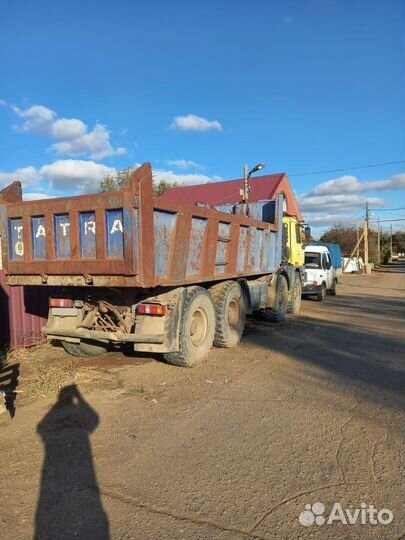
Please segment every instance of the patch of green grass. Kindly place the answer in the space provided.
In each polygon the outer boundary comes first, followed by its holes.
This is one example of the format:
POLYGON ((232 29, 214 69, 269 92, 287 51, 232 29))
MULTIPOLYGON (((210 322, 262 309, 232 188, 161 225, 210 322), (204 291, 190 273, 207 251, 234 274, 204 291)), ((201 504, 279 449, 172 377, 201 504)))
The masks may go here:
POLYGON ((126 394, 129 396, 133 397, 137 397, 142 395, 145 393, 145 389, 141 386, 134 386, 127 389, 126 394))

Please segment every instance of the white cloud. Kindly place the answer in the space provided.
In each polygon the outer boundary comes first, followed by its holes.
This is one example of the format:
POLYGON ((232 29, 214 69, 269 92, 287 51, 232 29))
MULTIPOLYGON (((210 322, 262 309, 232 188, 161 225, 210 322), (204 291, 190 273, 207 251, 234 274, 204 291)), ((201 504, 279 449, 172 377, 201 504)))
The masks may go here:
POLYGON ((99 181, 108 175, 115 174, 116 168, 106 166, 93 161, 66 159, 68 160, 59 160, 44 166, 40 169, 40 175, 45 178, 51 180, 54 188, 59 190, 66 189, 76 190, 82 193, 93 192, 97 190, 99 181))
POLYGON ((17 169, 13 172, 0 172, 0 183, 4 186, 15 181, 21 181, 24 186, 28 186, 36 184, 40 180, 40 176, 38 172, 35 167, 31 166, 21 168, 17 169))
MULTIPOLYGON (((353 217, 353 215, 343 214, 326 214, 324 215, 312 215, 308 217, 308 221, 311 227, 316 228, 331 226, 337 224, 343 224, 347 226, 353 225, 356 221, 353 217)), ((362 221, 359 217, 358 221, 362 221)))
MULTIPOLYGON (((126 153, 125 148, 120 147, 113 149, 110 143, 110 135, 106 127, 100 124, 97 124, 92 132, 85 132, 81 135, 53 144, 52 147, 59 155, 66 156, 79 156, 85 154, 89 154, 92 159, 101 159, 113 155, 122 155, 126 153)), ((64 128, 70 130, 69 125, 64 128)))
POLYGON ((380 198, 372 197, 363 197, 357 194, 343 193, 342 194, 324 195, 312 195, 310 194, 298 197, 300 208, 302 212, 333 212, 338 213, 342 212, 355 211, 365 208, 366 201, 368 201, 370 205, 378 206, 382 206, 386 203, 380 198))
POLYGON ((310 192, 298 197, 300 208, 309 224, 317 228, 323 228, 339 223, 343 223, 351 225, 357 221, 361 220, 364 215, 366 202, 372 207, 387 207, 386 203, 381 197, 368 196, 366 192, 376 192, 405 190, 405 174, 399 174, 383 180, 361 181, 355 176, 347 175, 321 183, 310 192))
MULTIPOLYGON (((13 172, 0 172, 0 189, 13 181, 18 180, 22 181, 24 197, 27 200, 37 198, 48 198, 51 190, 64 191, 73 194, 80 194, 96 192, 100 181, 108 175, 116 174, 116 169, 90 160, 82 160, 66 159, 47 164, 38 169, 32 166, 19 169, 13 172), (25 195, 26 189, 31 190, 25 195), (48 191, 44 195, 42 191, 48 191)), ((182 185, 192 185, 208 183, 223 179, 217 176, 211 177, 203 174, 177 173, 171 170, 159 169, 153 169, 153 179, 154 183, 164 180, 171 183, 175 182, 182 185)), ((136 163, 134 167, 139 167, 140 163, 136 163)))
POLYGON ((357 177, 347 175, 321 183, 310 192, 298 197, 301 208, 303 212, 311 213, 328 212, 341 213, 362 210, 365 206, 367 200, 371 206, 385 206, 385 201, 378 197, 373 197, 362 195, 368 192, 376 192, 401 190, 405 190, 405 174, 397 174, 386 180, 367 181, 361 182, 357 177))
POLYGON ((47 164, 38 169, 32 166, 18 169, 13 172, 0 172, 0 189, 14 181, 22 181, 24 198, 41 195, 41 198, 50 198, 52 195, 47 194, 53 190, 67 191, 73 194, 79 194, 93 192, 97 191, 99 182, 106 176, 116 173, 116 169, 90 160, 80 160, 66 159, 47 164), (48 193, 42 194, 42 190, 46 190, 48 193), (25 190, 32 190, 26 194, 25 190))
POLYGON ((95 127, 90 131, 85 123, 79 119, 73 118, 58 118, 57 113, 50 109, 41 105, 34 105, 24 110, 12 105, 11 108, 18 117, 22 119, 22 123, 15 128, 19 131, 44 135, 58 141, 50 146, 58 154, 62 156, 70 156, 74 157, 87 155, 93 159, 101 159, 115 155, 122 155, 126 153, 126 149, 122 147, 115 148, 111 145, 110 138, 110 133, 106 127, 100 123, 96 123, 95 127))
POLYGON ((193 161, 189 160, 179 159, 181 160, 169 160, 167 163, 169 166, 174 167, 181 169, 193 169, 204 170, 205 168, 204 166, 193 161))
POLYGON ((51 133, 53 137, 59 140, 72 140, 76 139, 85 135, 87 131, 87 127, 81 120, 77 119, 67 119, 64 118, 56 120, 52 125, 51 133))
POLYGON ((170 170, 164 170, 155 169, 153 172, 153 177, 155 184, 162 180, 172 183, 176 182, 183 185, 192 185, 208 183, 213 182, 213 178, 206 175, 200 174, 177 174, 170 170))
POLYGON ((370 191, 375 191, 396 190, 405 189, 405 174, 398 174, 386 180, 382 180, 361 182, 354 176, 347 175, 319 184, 312 192, 312 194, 317 195, 339 194, 343 192, 346 193, 360 193, 370 191))
POLYGON ((16 129, 25 132, 30 132, 51 135, 53 121, 54 122, 57 116, 55 112, 48 108, 40 105, 34 105, 24 110, 12 105, 11 108, 16 115, 21 118, 24 119, 22 124, 16 127, 16 129))
POLYGON ((223 128, 220 122, 216 120, 210 121, 202 117, 193 114, 189 114, 185 116, 175 116, 169 128, 173 130, 186 131, 194 131, 201 132, 213 130, 216 131, 223 131, 223 128))

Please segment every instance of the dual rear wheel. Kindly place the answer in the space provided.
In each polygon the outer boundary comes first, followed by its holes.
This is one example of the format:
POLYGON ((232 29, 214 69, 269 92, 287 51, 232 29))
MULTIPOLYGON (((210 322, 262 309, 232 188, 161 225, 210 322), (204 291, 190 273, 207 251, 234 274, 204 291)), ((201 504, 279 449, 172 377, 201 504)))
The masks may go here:
POLYGON ((243 293, 239 284, 231 280, 214 286, 208 291, 201 287, 191 287, 187 290, 184 302, 180 334, 180 351, 173 353, 169 353, 164 356, 169 363, 179 366, 188 367, 195 366, 207 356, 213 345, 220 347, 233 347, 239 342, 243 332, 246 315, 246 305, 243 293))

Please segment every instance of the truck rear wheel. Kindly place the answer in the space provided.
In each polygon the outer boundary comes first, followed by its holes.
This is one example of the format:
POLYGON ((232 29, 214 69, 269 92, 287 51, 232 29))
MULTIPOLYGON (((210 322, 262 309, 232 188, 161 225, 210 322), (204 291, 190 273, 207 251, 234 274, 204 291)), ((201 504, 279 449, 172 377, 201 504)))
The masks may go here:
POLYGON ((281 322, 285 320, 288 308, 288 285, 285 276, 279 275, 277 279, 276 292, 276 301, 275 306, 273 312, 273 319, 277 321, 277 322, 281 322))
POLYGON ((180 331, 180 350, 177 352, 164 354, 168 363, 183 367, 193 367, 203 360, 208 354, 213 345, 215 330, 215 315, 213 303, 210 294, 202 287, 195 286, 189 288, 184 301, 180 331))
POLYGON ((80 343, 76 343, 64 341, 62 341, 62 346, 64 347, 65 351, 74 356, 81 357, 91 357, 100 356, 107 352, 107 345, 103 345, 98 342, 90 340, 81 340, 80 343))
POLYGON ((214 341, 214 345, 218 347, 230 348, 236 346, 239 342, 243 333, 246 317, 246 302, 240 285, 234 281, 228 281, 211 287, 209 291, 213 300, 215 311, 216 327, 214 341))
POLYGON ((295 277, 293 289, 291 292, 291 298, 289 311, 294 314, 298 314, 300 310, 302 295, 302 287, 300 277, 301 276, 297 275, 295 277))

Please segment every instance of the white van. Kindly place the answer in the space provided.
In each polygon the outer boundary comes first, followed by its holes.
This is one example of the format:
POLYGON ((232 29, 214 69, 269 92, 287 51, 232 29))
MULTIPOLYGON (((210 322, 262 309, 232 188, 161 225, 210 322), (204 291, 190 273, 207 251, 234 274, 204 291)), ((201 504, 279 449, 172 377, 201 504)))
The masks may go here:
POLYGON ((305 263, 304 284, 302 290, 302 296, 316 296, 319 301, 323 301, 327 293, 331 295, 336 295, 336 282, 337 284, 336 272, 332 265, 331 255, 327 247, 316 245, 309 245, 305 247, 305 263))

